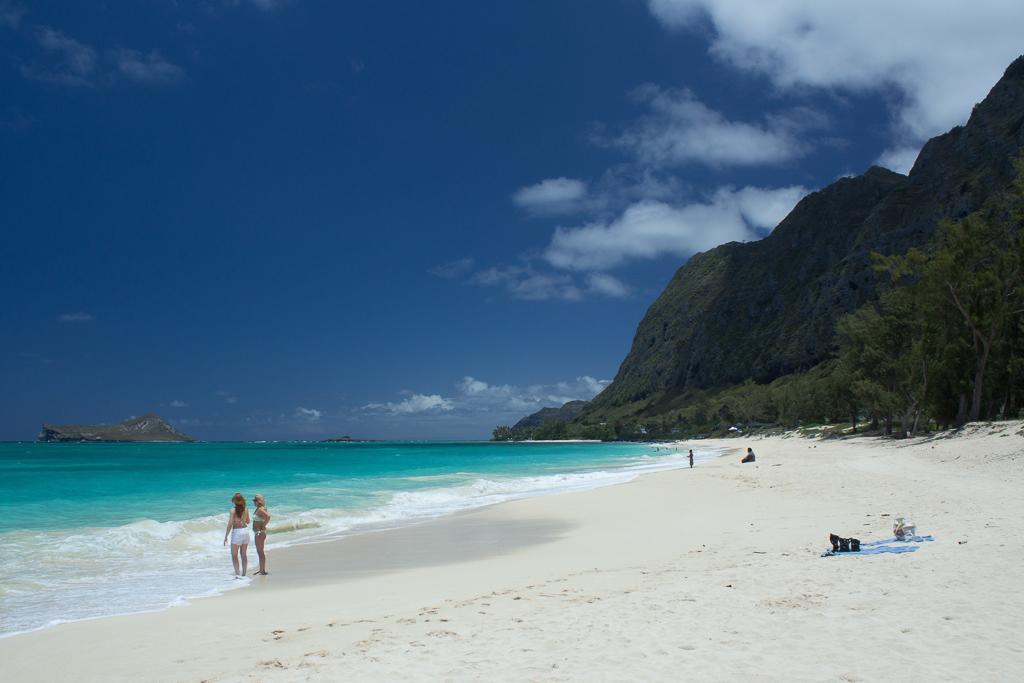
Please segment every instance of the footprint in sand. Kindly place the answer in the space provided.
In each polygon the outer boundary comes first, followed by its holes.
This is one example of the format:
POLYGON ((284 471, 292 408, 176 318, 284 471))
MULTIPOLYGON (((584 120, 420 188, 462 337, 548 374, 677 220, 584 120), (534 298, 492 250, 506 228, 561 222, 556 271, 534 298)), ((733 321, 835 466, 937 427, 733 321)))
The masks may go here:
POLYGON ((282 662, 278 659, 273 659, 259 662, 259 666, 266 668, 273 668, 284 669, 288 668, 287 665, 282 662))

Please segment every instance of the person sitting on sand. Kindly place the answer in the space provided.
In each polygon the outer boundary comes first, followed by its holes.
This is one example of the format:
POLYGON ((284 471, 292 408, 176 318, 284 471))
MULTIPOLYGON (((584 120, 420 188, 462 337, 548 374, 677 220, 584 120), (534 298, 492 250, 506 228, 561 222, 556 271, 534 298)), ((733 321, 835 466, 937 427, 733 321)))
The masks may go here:
POLYGON ((750 463, 755 462, 756 458, 752 448, 748 447, 747 452, 743 459, 742 458, 741 463, 750 463))
POLYGON ((259 570, 253 574, 260 575, 267 575, 266 566, 266 556, 264 548, 266 540, 267 530, 267 525, 271 517, 266 506, 265 500, 262 494, 256 494, 253 498, 253 502, 256 509, 254 513, 253 525, 253 529, 255 537, 255 544, 259 559, 259 570))
POLYGON ((227 545, 229 534, 231 541, 231 553, 236 577, 247 575, 247 549, 250 539, 248 526, 250 519, 244 496, 240 493, 236 493, 232 497, 234 508, 230 511, 223 545, 227 545), (239 556, 241 556, 241 572, 239 565, 239 556))

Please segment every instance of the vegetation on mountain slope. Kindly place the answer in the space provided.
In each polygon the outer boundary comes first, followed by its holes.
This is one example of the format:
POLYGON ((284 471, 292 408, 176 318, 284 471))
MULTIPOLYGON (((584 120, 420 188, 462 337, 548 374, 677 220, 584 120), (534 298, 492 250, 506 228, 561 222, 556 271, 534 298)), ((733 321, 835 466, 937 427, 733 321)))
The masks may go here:
POLYGON ((755 243, 729 243, 692 257, 678 272, 641 321, 631 349, 614 380, 572 423, 555 428, 566 437, 651 438, 719 431, 734 425, 793 425, 810 422, 865 421, 886 431, 911 431, 929 425, 956 425, 968 420, 1015 416, 1024 402, 1021 245, 1023 192, 1019 159, 1024 145, 1024 57, 1017 59, 963 126, 928 141, 908 177, 875 167, 858 178, 845 178, 803 199, 768 237, 755 243))

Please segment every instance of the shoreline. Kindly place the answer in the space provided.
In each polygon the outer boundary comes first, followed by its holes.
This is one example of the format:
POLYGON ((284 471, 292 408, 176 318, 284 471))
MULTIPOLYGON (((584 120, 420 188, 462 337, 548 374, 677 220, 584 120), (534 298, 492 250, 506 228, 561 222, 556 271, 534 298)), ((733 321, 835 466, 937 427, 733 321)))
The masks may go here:
POLYGON ((297 678, 549 678, 575 680, 594 676, 668 678, 683 667, 696 678, 785 676, 797 680, 829 678, 1016 678, 1022 671, 1015 640, 1024 609, 1010 561, 1023 549, 1020 498, 1024 445, 1019 424, 977 428, 970 434, 891 441, 862 437, 827 442, 775 437, 702 441, 702 446, 754 446, 759 462, 743 466, 724 456, 694 468, 656 472, 621 485, 506 502, 398 529, 279 550, 269 555, 271 576, 211 600, 197 599, 184 608, 76 622, 0 639, 0 656, 15 680, 293 680, 297 678), (818 558, 830 531, 874 540, 891 531, 891 514, 912 513, 921 533, 934 534, 937 540, 914 553, 836 560, 818 558), (935 638, 956 642, 968 653, 934 648, 935 638), (889 662, 876 656, 895 647, 904 655, 889 662), (810 650, 822 655, 809 660, 796 655, 810 650))
MULTIPOLYGON (((365 520, 342 530, 325 527, 321 533, 277 541, 278 545, 268 546, 268 552, 277 557, 294 549, 307 546, 323 547, 365 535, 420 527, 431 522, 452 518, 478 510, 512 501, 618 485, 650 472, 669 470, 687 466, 681 452, 664 452, 669 444, 663 444, 661 453, 653 455, 657 449, 643 442, 636 442, 635 461, 628 465, 609 468, 596 464, 589 470, 515 476, 508 479, 489 480, 486 474, 480 474, 483 482, 499 485, 497 489, 458 499, 447 508, 410 510, 410 516, 376 519, 377 513, 387 509, 390 503, 354 514, 356 519, 365 515, 365 520), (530 485, 518 491, 516 483, 530 485), (658 458, 650 464, 644 462, 653 457, 658 458), (501 484, 513 485, 506 490, 501 484)), ((43 631, 67 624, 166 611, 186 606, 198 600, 224 596, 249 587, 255 576, 247 576, 244 581, 223 581, 218 585, 173 597, 167 603, 142 605, 108 613, 77 617, 56 616, 50 621, 27 628, 0 633, 0 640, 43 631)), ((701 449, 697 462, 720 456, 719 449, 701 449)), ((202 519, 168 520, 159 524, 186 524, 206 520, 202 519)), ((257 561, 255 548, 250 546, 249 558, 254 565, 257 561)), ((684 441, 671 444, 677 449, 683 447, 684 441)), ((300 566, 293 576, 303 574, 300 566)), ((286 533, 292 528, 286 523, 284 529, 286 533)), ((230 562, 226 573, 230 577, 230 562)))
MULTIPOLYGON (((418 544, 431 545, 434 536, 455 535, 461 540, 460 561, 473 559, 485 544, 494 552, 494 546, 481 537, 482 525, 502 527, 497 533, 505 545, 503 552, 544 542, 537 539, 550 536, 560 525, 551 521, 530 520, 533 525, 525 524, 520 520, 508 521, 498 512, 493 516, 485 514, 516 503, 527 504, 534 501, 580 495, 629 485, 642 479, 689 469, 685 460, 675 465, 649 470, 623 468, 622 474, 631 476, 627 480, 604 483, 578 490, 550 490, 445 513, 441 515, 380 528, 362 529, 352 534, 325 537, 321 540, 297 542, 274 550, 275 564, 283 563, 289 575, 304 585, 311 583, 329 583, 338 577, 337 569, 352 573, 353 566, 345 557, 353 546, 377 546, 375 536, 388 533, 384 544, 401 548, 408 548, 418 544), (328 566, 332 569, 328 575, 322 571, 328 566)), ((704 467, 734 452, 739 453, 739 448, 717 444, 703 448, 704 453, 711 451, 714 455, 695 460, 698 466, 704 467)), ((283 587, 266 581, 254 579, 248 587, 260 590, 272 590, 283 587)), ((399 551, 392 559, 405 560, 399 562, 399 569, 415 568, 415 557, 403 556, 399 551)), ((667 442, 661 446, 680 447, 694 442, 667 442)), ((452 556, 446 556, 444 564, 452 563, 452 556)), ((378 564, 375 568, 379 570, 387 569, 378 564)), ((535 441, 526 443, 560 443, 535 441)))

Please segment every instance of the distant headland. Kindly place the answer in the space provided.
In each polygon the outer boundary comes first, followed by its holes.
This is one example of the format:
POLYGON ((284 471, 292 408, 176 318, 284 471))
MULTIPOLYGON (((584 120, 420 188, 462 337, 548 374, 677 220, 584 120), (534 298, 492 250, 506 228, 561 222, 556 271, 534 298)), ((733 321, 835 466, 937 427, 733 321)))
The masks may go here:
POLYGON ((371 439, 365 439, 355 438, 346 435, 346 436, 335 437, 333 438, 324 439, 323 442, 342 442, 365 443, 370 443, 379 442, 379 440, 371 439))
POLYGON ((147 413, 139 417, 133 417, 112 425, 59 425, 44 423, 36 440, 43 442, 193 442, 193 438, 178 431, 157 414, 147 413))

